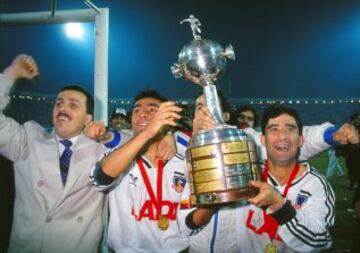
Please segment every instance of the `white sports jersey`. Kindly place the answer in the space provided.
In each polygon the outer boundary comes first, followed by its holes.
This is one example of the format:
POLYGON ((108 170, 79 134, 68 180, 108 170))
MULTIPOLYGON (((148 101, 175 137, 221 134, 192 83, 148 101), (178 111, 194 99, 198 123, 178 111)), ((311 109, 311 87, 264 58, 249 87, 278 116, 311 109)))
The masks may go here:
MULTIPOLYGON (((189 240, 188 236, 193 231, 185 226, 185 217, 191 210, 189 207, 189 189, 185 173, 185 164, 181 156, 177 155, 166 163, 163 171, 161 215, 165 216, 169 221, 169 227, 165 230, 161 230, 158 226, 158 221, 155 205, 152 201, 146 188, 138 165, 135 161, 124 174, 118 185, 110 193, 110 212, 109 233, 108 238, 109 246, 117 252, 180 252, 189 246, 189 240)), ((154 168, 146 158, 141 157, 154 193, 157 197, 157 175, 158 169, 154 168)))
MULTIPOLYGON (((332 189, 325 177, 307 164, 309 170, 302 176, 294 181, 288 192, 287 197, 296 211, 296 216, 284 224, 279 226, 272 243, 275 244, 280 252, 314 252, 323 250, 331 246, 331 240, 329 232, 329 228, 334 224, 334 207, 335 197, 332 189)), ((271 242, 269 235, 274 231, 264 215, 264 211, 254 205, 241 205, 240 203, 236 206, 231 206, 226 208, 215 214, 211 223, 206 227, 197 235, 191 238, 190 252, 264 252, 265 247, 271 242)), ((283 192, 285 187, 279 185, 273 177, 269 174, 268 183, 276 188, 279 192, 283 192)))

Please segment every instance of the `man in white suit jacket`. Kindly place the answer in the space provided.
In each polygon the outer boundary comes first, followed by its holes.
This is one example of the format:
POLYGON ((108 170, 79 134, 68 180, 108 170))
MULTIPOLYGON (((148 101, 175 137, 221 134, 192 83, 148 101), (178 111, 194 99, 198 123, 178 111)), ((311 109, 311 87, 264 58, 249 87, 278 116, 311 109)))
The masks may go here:
POLYGON ((3 111, 10 99, 9 92, 14 80, 21 77, 31 78, 39 74, 35 61, 30 56, 19 55, 0 77, 0 153, 12 161, 14 166, 16 194, 14 211, 14 215, 9 252, 14 252, 85 253, 97 252, 102 236, 105 195, 95 190, 89 180, 89 172, 105 151, 105 146, 90 139, 81 133, 85 125, 92 120, 93 106, 93 98, 79 86, 69 86, 62 89, 59 93, 54 106, 52 115, 54 128, 53 132, 49 134, 46 130, 34 121, 30 121, 21 125, 11 118, 4 116, 3 111), (64 139, 72 141, 72 155, 66 183, 63 183, 60 174, 60 165, 59 158, 65 149, 59 141, 64 139))

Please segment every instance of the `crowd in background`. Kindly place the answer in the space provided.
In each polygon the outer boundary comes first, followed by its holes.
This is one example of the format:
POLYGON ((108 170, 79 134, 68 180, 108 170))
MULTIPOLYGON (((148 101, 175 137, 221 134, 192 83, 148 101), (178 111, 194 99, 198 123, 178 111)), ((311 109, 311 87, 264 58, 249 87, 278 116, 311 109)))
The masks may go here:
MULTIPOLYGON (((360 101, 352 99, 344 99, 340 102, 331 100, 324 100, 298 101, 289 99, 278 102, 275 104, 283 104, 291 107, 297 110, 300 114, 305 125, 309 125, 318 124, 322 122, 330 121, 336 124, 339 124, 348 121, 348 116, 359 111, 359 105, 360 101)), ((11 103, 6 109, 5 113, 21 123, 31 120, 35 120, 44 126, 51 127, 51 109, 56 97, 51 95, 34 94, 29 97, 29 94, 23 95, 20 93, 15 93, 12 98, 11 103)), ((247 105, 251 105, 256 111, 258 115, 262 115, 263 111, 274 102, 264 102, 256 101, 252 104, 248 104, 247 101, 234 101, 229 98, 232 113, 235 113, 240 106, 247 105)), ((108 110, 109 118, 111 117, 111 113, 117 108, 123 108, 127 113, 126 117, 129 121, 130 116, 131 104, 126 103, 122 103, 120 99, 109 99, 108 110)), ((194 101, 188 101, 187 99, 186 103, 179 102, 185 109, 184 114, 187 118, 192 119, 194 114, 194 101)), ((236 124, 236 120, 233 114, 230 123, 232 124, 236 124)))

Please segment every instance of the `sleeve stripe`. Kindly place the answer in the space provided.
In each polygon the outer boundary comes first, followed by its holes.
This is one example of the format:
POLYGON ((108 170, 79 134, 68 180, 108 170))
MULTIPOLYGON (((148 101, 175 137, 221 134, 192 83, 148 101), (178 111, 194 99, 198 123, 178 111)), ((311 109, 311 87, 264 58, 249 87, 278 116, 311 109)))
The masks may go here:
POLYGON ((185 157, 178 153, 175 154, 175 155, 178 159, 183 160, 185 159, 185 157))
POLYGON ((335 196, 333 191, 329 185, 329 184, 324 178, 324 176, 320 175, 313 170, 310 173, 314 176, 318 178, 324 187, 324 188, 326 195, 326 201, 325 203, 326 205, 329 209, 330 210, 327 215, 325 219, 326 222, 329 223, 333 223, 334 221, 335 214, 334 209, 335 196))
POLYGON ((326 240, 329 238, 329 234, 327 230, 325 229, 323 232, 315 233, 314 232, 307 229, 307 227, 300 223, 299 222, 298 218, 296 218, 294 219, 288 223, 286 223, 290 226, 287 228, 292 228, 292 231, 297 232, 298 234, 303 236, 309 239, 310 241, 319 242, 326 240))
POLYGON ((178 143, 186 147, 187 147, 189 142, 184 138, 178 135, 176 137, 177 144, 178 143))
POLYGON ((301 235, 297 233, 293 230, 293 227, 290 227, 288 222, 288 224, 286 225, 290 232, 297 238, 305 244, 315 248, 321 248, 326 246, 332 241, 329 235, 325 238, 327 239, 319 240, 315 240, 311 239, 308 237, 304 235, 301 235))
POLYGON ((312 194, 306 191, 302 190, 300 190, 300 194, 301 193, 310 197, 311 195, 312 197, 312 194))
POLYGON ((325 218, 325 229, 323 232, 317 233, 308 229, 309 228, 300 223, 297 217, 296 217, 286 224, 286 226, 293 235, 303 242, 313 247, 322 247, 326 246, 330 241, 331 243, 331 238, 328 229, 333 222, 334 218, 334 194, 331 188, 326 180, 314 170, 311 170, 311 174, 319 180, 323 187, 326 195, 325 206, 327 207, 328 211, 325 218))

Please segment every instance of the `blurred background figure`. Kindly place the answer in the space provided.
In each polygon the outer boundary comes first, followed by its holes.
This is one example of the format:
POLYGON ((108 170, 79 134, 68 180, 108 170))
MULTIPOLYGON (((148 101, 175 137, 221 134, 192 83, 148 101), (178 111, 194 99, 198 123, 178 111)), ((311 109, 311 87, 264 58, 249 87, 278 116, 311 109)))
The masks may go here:
MULTIPOLYGON (((359 144, 354 144, 350 145, 346 145, 340 146, 337 149, 337 153, 345 158, 345 164, 348 170, 348 175, 350 182, 350 188, 353 189, 357 187, 358 187, 360 180, 360 172, 359 168, 360 164, 360 148, 359 144)), ((359 133, 360 131, 360 113, 355 113, 350 116, 349 120, 351 125, 355 126, 355 127, 359 133)))
POLYGON ((254 108, 246 105, 238 108, 236 112, 236 118, 237 122, 236 123, 238 128, 240 129, 244 129, 249 127, 252 128, 256 127, 257 119, 257 114, 254 108))
MULTIPOLYGON (((360 189, 359 185, 360 181, 360 173, 359 169, 360 165, 360 147, 358 143, 357 145, 353 145, 349 148, 348 153, 345 154, 346 164, 349 170, 350 186, 352 189, 355 188, 354 196, 353 198, 353 202, 357 218, 357 224, 355 229, 354 236, 352 242, 352 247, 351 249, 353 253, 360 249, 360 189)), ((360 134, 360 113, 356 113, 350 116, 350 124, 354 125, 357 129, 360 134)))
POLYGON ((335 172, 336 172, 339 177, 340 177, 344 176, 344 172, 342 167, 339 162, 336 155, 336 151, 335 148, 329 148, 327 152, 328 154, 328 165, 326 171, 326 178, 330 179, 335 172))
POLYGON ((127 114, 125 110, 125 109, 117 107, 118 108, 115 108, 111 114, 110 120, 109 122, 109 126, 113 129, 117 131, 121 131, 125 129, 130 129, 130 125, 127 119, 127 114))

